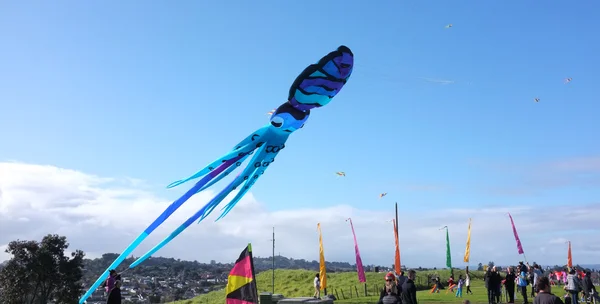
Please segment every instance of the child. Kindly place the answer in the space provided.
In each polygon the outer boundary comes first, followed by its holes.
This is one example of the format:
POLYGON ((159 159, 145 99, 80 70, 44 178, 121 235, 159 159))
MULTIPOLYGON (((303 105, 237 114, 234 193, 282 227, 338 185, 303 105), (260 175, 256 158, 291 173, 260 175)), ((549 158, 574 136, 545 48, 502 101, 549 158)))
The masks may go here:
POLYGON ((457 287, 456 297, 462 297, 462 292, 463 286, 465 282, 462 277, 460 274, 458 282, 457 287))

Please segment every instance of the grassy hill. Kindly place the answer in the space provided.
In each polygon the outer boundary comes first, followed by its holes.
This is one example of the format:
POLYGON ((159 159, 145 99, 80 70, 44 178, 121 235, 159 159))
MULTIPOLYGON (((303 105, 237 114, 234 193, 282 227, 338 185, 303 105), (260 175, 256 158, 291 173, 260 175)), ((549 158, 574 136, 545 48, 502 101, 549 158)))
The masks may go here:
MULTIPOLYGON (((338 302, 361 303, 375 303, 379 297, 374 298, 378 294, 384 283, 384 273, 366 272, 367 297, 365 297, 365 284, 359 284, 356 272, 339 272, 337 273, 328 273, 327 278, 327 289, 329 294, 334 294, 339 300, 338 302), (356 297, 357 290, 359 297, 356 297)), ((313 286, 313 281, 316 271, 300 270, 289 270, 277 269, 275 272, 275 293, 281 294, 287 297, 312 296, 314 291, 313 286)), ((220 304, 224 303, 225 295, 224 290, 219 290, 202 295, 193 299, 175 302, 172 304, 220 304)), ((444 280, 449 277, 449 270, 430 271, 418 271, 416 282, 420 289, 428 289, 429 287, 427 276, 433 274, 437 274, 444 280)), ((272 292, 272 271, 265 271, 256 275, 258 292, 272 292)), ((473 280, 477 282, 478 286, 483 286, 483 272, 476 272, 472 272, 473 280)), ((463 270, 455 270, 455 278, 460 274, 464 274, 463 270)), ((419 293, 419 296, 429 292, 424 290, 419 293)), ((486 291, 482 290, 479 292, 482 296, 486 291)), ((434 295, 442 298, 441 294, 434 295)), ((439 299, 435 302, 440 303, 439 299)), ((483 303, 487 303, 486 299, 483 303)))

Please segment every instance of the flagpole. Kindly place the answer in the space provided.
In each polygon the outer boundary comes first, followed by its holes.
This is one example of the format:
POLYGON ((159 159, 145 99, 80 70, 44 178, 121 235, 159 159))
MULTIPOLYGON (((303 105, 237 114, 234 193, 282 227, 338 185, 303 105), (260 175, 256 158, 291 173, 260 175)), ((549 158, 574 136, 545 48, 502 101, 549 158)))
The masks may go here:
POLYGON ((275 285, 274 287, 275 281, 275 235, 274 226, 273 228, 272 249, 272 294, 274 294, 275 290, 275 285))
MULTIPOLYGON (((395 203, 395 211, 396 227, 396 234, 398 237, 399 239, 399 231, 398 212, 398 205, 396 201, 395 203)), ((403 266, 399 265, 401 271, 402 267, 403 266)), ((399 273, 398 275, 400 275, 399 273)), ((399 244, 399 241, 398 242, 399 244)))

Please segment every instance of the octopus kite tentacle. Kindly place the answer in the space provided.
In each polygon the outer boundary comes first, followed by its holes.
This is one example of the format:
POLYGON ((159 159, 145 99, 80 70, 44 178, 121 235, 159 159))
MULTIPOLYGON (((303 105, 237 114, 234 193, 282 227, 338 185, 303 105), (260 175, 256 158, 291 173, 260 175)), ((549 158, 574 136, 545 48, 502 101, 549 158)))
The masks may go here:
POLYGON ((226 198, 229 193, 242 186, 236 196, 223 208, 223 212, 217 220, 225 216, 250 189, 273 161, 286 142, 290 134, 303 127, 310 114, 310 110, 327 105, 331 100, 343 87, 352 73, 354 60, 351 50, 345 46, 341 46, 335 51, 331 52, 322 58, 315 64, 309 66, 296 78, 289 91, 288 101, 279 106, 270 117, 270 123, 245 138, 224 156, 214 161, 201 170, 187 178, 171 183, 168 188, 174 187, 196 178, 204 177, 181 197, 174 202, 139 236, 135 239, 98 279, 80 300, 79 304, 83 303, 108 275, 108 269, 114 269, 156 228, 161 224, 176 210, 193 195, 211 186, 235 170, 246 158, 257 150, 249 163, 237 177, 208 203, 150 251, 129 266, 133 268, 157 251, 173 239, 195 221, 204 219, 226 198))
POLYGON ((246 151, 251 153, 250 149, 252 150, 256 149, 258 144, 262 142, 260 139, 268 130, 268 125, 259 129, 253 133, 236 145, 236 147, 229 152, 224 156, 216 160, 188 178, 176 181, 168 185, 167 188, 172 188, 182 184, 190 180, 198 178, 207 174, 215 168, 219 163, 224 162, 224 159, 230 158, 234 155, 239 155, 240 151, 246 151))

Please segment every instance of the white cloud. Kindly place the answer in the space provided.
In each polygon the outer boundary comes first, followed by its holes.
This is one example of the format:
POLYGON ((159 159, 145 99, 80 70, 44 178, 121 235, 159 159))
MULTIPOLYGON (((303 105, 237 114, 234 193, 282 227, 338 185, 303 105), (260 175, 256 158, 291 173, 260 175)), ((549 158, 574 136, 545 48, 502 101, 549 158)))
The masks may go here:
MULTIPOLYGON (((67 236, 72 249, 83 249, 91 258, 107 252, 120 252, 171 203, 149 192, 141 180, 106 178, 55 167, 18 163, 0 163, 0 250, 12 239, 39 239, 50 232, 67 236)), ((473 218, 471 265, 492 260, 498 263, 513 263, 521 259, 516 253, 516 247, 509 221, 506 213, 510 211, 514 218, 528 259, 542 263, 562 263, 566 261, 566 238, 572 241, 574 260, 580 263, 594 263, 600 258, 597 239, 599 232, 600 204, 589 206, 570 205, 541 209, 524 206, 520 208, 480 208, 435 210, 425 213, 402 213, 400 223, 400 239, 403 264, 411 266, 442 266, 445 262, 445 234, 438 228, 449 225, 454 265, 462 265, 468 219, 473 218)), ((327 260, 355 262, 350 227, 345 220, 352 216, 364 263, 392 264, 394 252, 393 230, 390 221, 394 214, 354 208, 342 205, 312 209, 300 208, 292 210, 269 211, 249 193, 230 214, 219 222, 214 222, 219 210, 207 220, 198 225, 194 224, 156 255, 203 261, 233 261, 247 242, 251 242, 257 255, 270 257, 272 226, 276 229, 276 252, 293 258, 318 259, 318 238, 315 224, 321 221, 327 260)), ((133 255, 139 256, 166 236, 214 195, 212 190, 195 195, 148 238, 133 255)), ((0 261, 10 258, 7 254, 0 253, 0 261)), ((186 191, 185 187, 174 191, 186 191)), ((401 211, 409 207, 400 206, 401 211)))

